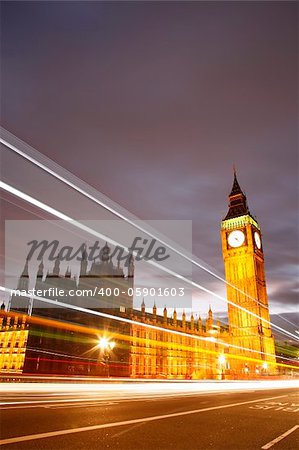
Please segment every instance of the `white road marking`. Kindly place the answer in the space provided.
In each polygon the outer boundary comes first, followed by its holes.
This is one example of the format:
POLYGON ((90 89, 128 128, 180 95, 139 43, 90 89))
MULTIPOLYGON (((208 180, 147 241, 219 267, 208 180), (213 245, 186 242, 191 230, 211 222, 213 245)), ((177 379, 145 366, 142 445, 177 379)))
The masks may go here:
POLYGON ((116 438, 120 436, 125 434, 126 433, 131 432, 132 430, 142 426, 144 424, 142 423, 138 423, 136 424, 135 424, 130 427, 128 427, 117 433, 112 435, 111 437, 114 438, 116 438))
POLYGON ((297 429, 299 428, 299 425, 295 425, 295 426, 284 433, 273 440, 266 444, 262 447, 261 448, 262 450, 266 450, 273 446, 274 445, 278 442, 280 441, 293 432, 297 429))
MULTIPOLYGON (((77 404, 75 403, 90 401, 89 399, 85 398, 80 399, 76 398, 71 398, 69 399, 60 399, 23 401, 13 402, 4 402, 0 403, 0 410, 15 409, 39 408, 46 404, 57 405, 60 403, 65 403, 67 402, 77 404)), ((133 397, 123 397, 115 396, 111 397, 95 399, 92 401, 104 402, 117 400, 117 402, 122 401, 122 402, 145 401, 155 401, 175 398, 180 397, 189 397, 200 396, 203 394, 216 394, 209 391, 203 391, 198 393, 187 394, 170 394, 160 395, 155 398, 154 399, 150 393, 148 396, 140 395, 136 395, 133 397)), ((226 395, 226 393, 217 393, 217 395, 226 395)), ((234 391, 234 393, 239 393, 238 391, 234 391)), ((239 391, 242 392, 248 392, 246 391, 239 391)))
POLYGON ((108 402, 102 401, 104 402, 100 402, 94 403, 96 402, 91 403, 75 404, 70 404, 66 403, 57 405, 51 405, 43 406, 44 409, 57 409, 76 408, 84 408, 106 406, 118 404, 118 402, 108 402))
POLYGON ((129 425, 149 422, 195 414, 210 411, 240 406, 274 399, 286 397, 287 395, 273 397, 230 404, 192 410, 155 416, 148 417, 116 422, 100 424, 96 425, 60 430, 55 431, 15 437, 0 440, 0 445, 36 440, 71 434, 91 431, 129 425))

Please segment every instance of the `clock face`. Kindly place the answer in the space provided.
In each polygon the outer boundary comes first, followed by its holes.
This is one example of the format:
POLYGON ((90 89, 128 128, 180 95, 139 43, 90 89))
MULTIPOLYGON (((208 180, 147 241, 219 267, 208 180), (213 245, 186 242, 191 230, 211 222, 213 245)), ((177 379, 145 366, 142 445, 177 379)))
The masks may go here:
POLYGON ((231 247, 235 248, 239 247, 244 243, 245 239, 245 234, 240 230, 235 230, 230 233, 228 237, 228 243, 230 246, 231 247))
POLYGON ((255 231, 254 236, 255 243, 258 249, 261 249, 261 240, 260 236, 258 232, 256 232, 255 231))

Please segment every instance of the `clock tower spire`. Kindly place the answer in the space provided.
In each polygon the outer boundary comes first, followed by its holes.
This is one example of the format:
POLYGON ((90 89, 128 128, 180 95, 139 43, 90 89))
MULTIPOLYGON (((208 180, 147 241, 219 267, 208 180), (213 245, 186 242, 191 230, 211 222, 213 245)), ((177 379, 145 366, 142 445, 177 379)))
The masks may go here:
MULTIPOLYGON (((233 373, 237 378, 263 372, 267 366, 267 373, 275 373, 275 355, 274 340, 271 332, 264 264, 264 257, 260 226, 249 210, 246 197, 239 184, 235 169, 233 184, 229 197, 229 210, 221 224, 221 230, 222 248, 227 286, 227 298, 230 302, 228 306, 229 331, 233 345, 244 348, 243 354, 244 358, 260 359, 260 363, 247 360, 231 359, 231 368, 233 373), (255 350, 255 352, 246 351, 245 349, 255 350), (249 313, 239 308, 245 308, 249 313)), ((231 353, 240 354, 240 350, 231 348, 231 353)))
POLYGON ((229 195, 229 209, 227 214, 224 220, 237 217, 242 216, 247 214, 250 215, 246 196, 242 190, 240 186, 238 181, 235 166, 234 169, 234 176, 233 185, 231 191, 229 195))

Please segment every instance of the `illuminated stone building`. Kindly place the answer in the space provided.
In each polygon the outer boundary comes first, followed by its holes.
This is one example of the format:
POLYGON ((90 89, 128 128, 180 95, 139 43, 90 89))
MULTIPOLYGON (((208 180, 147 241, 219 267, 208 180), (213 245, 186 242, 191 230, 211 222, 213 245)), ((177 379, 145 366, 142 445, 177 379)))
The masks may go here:
MULTIPOLYGON (((225 269, 225 277, 227 282, 228 318, 230 338, 230 343, 240 348, 235 349, 231 348, 229 353, 263 359, 263 369, 275 373, 275 365, 267 363, 275 363, 275 351, 274 340, 271 330, 264 265, 264 256, 261 229, 255 217, 250 213, 245 195, 239 185, 235 171, 232 190, 229 196, 229 210, 221 224, 222 249, 225 269), (239 349, 241 348, 253 350, 255 353, 239 349), (245 309, 253 314, 248 314, 245 309)), ((261 370, 255 363, 248 360, 245 365, 243 360, 231 359, 231 372, 239 374, 252 372, 261 370)))
MULTIPOLYGON (((15 349, 14 342, 23 342, 19 346, 22 350, 8 350, 8 330, 4 329, 2 353, 22 356, 5 356, 7 362, 10 357, 9 370, 27 373, 102 376, 116 376, 138 378, 219 379, 250 378, 275 372, 275 349, 270 324, 264 267, 264 258, 261 231, 257 221, 249 211, 246 198, 234 174, 233 186, 229 198, 229 210, 221 225, 222 248, 227 286, 228 312, 228 324, 220 324, 219 320, 215 322, 211 308, 204 323, 192 314, 188 321, 185 312, 179 320, 176 310, 170 318, 165 307, 162 315, 158 315, 156 305, 150 313, 143 302, 140 311, 133 309, 131 296, 110 296, 95 298, 58 298, 61 302, 84 307, 95 312, 99 311, 119 317, 120 321, 106 317, 50 305, 41 307, 34 299, 35 307, 29 307, 29 315, 36 316, 53 320, 45 325, 30 324, 29 333, 25 329, 25 322, 19 326, 28 334, 17 338, 18 325, 13 325, 10 337, 11 346, 15 349), (96 344, 101 335, 114 339, 113 351, 100 354, 96 344), (84 326, 87 330, 76 331, 76 325, 84 326)), ((134 263, 132 257, 126 276, 119 265, 115 266, 109 256, 110 248, 106 245, 99 261, 93 264, 88 272, 86 254, 82 258, 79 279, 72 277, 69 270, 62 276, 60 272, 59 259, 55 263, 52 273, 45 275, 42 261, 37 272, 36 288, 61 287, 65 290, 101 286, 114 288, 119 287, 123 290, 134 287, 134 263)), ((28 289, 28 261, 18 282, 18 289, 28 289)), ((8 363, 2 364, 1 369, 8 370, 8 363)), ((17 299, 12 298, 12 310, 17 299)))
POLYGON ((144 301, 140 312, 135 310, 132 318, 136 324, 131 326, 130 375, 135 378, 164 378, 187 379, 219 379, 228 374, 229 364, 224 355, 228 348, 225 344, 229 339, 227 327, 221 326, 219 321, 214 322, 211 307, 209 310, 206 322, 204 327, 200 316, 196 321, 192 313, 189 322, 183 312, 181 320, 177 320, 177 314, 175 309, 171 318, 167 317, 167 309, 164 307, 163 316, 158 316, 155 305, 151 314, 146 312, 144 301), (139 324, 154 325, 155 328, 144 327, 139 324))
MULTIPOLYGON (((18 337, 20 319, 13 319, 15 313, 2 311, 1 316, 5 323, 10 324, 10 345, 6 333, 8 324, 2 328, 3 353, 11 355, 0 368, 1 372, 32 374, 107 376, 142 378, 215 379, 229 377, 229 364, 227 343, 229 339, 227 326, 214 321, 211 307, 204 326, 200 317, 195 319, 193 314, 187 322, 185 312, 179 320, 176 311, 169 318, 165 307, 162 317, 158 315, 155 305, 151 313, 145 310, 144 301, 140 310, 124 312, 117 310, 110 311, 113 316, 133 320, 134 324, 121 323, 96 316, 85 316, 79 313, 73 313, 65 309, 55 310, 47 309, 47 315, 59 314, 59 322, 52 319, 40 320, 40 325, 34 321, 34 316, 27 316, 28 324, 25 330, 25 315, 21 326, 25 331, 24 338, 18 337), (98 340, 102 335, 114 341, 115 345, 110 354, 103 355, 97 346, 98 340), (15 353, 22 355, 22 364, 16 364, 15 353), (76 325, 87 326, 87 330, 76 329, 76 325), (98 331, 96 335, 91 331, 92 327, 98 331), (72 325, 64 328, 63 324, 72 325), (19 346, 15 344, 19 340, 19 346)), ((35 316, 40 318, 46 313, 42 310, 35 310, 35 316)))
POLYGON ((234 173, 233 187, 229 196, 229 210, 221 225, 222 247, 227 285, 228 313, 228 327, 220 326, 219 320, 215 326, 210 308, 204 328, 200 319, 195 323, 193 315, 188 323, 184 314, 182 320, 178 320, 175 311, 172 318, 168 318, 166 309, 163 317, 157 316, 155 307, 152 314, 147 315, 144 303, 140 313, 133 315, 134 321, 154 325, 158 328, 152 329, 136 325, 132 326, 133 343, 130 354, 132 377, 202 378, 244 378, 272 374, 276 372, 274 339, 271 331, 264 266, 264 258, 260 226, 248 208, 246 197, 242 190, 234 173), (160 346, 155 344, 155 340, 159 342, 160 346))
MULTIPOLYGON (((107 333, 130 334, 128 325, 106 319, 98 315, 90 315, 79 308, 114 315, 129 314, 132 309, 133 296, 128 293, 133 289, 134 277, 134 262, 132 256, 128 260, 128 267, 124 270, 119 264, 114 264, 110 256, 110 248, 106 243, 101 250, 99 259, 92 262, 91 267, 87 270, 88 263, 86 250, 82 252, 79 277, 74 276, 68 268, 65 273, 61 273, 60 260, 56 258, 52 271, 45 274, 43 260, 39 265, 36 276, 35 289, 43 293, 41 297, 47 298, 51 302, 46 302, 15 294, 10 298, 9 312, 14 311, 20 314, 28 314, 29 328, 23 373, 82 375, 90 375, 101 376, 106 374, 107 365, 97 347, 97 336, 93 336, 89 329, 98 329, 100 333, 102 329, 107 333), (72 308, 57 305, 56 300, 72 308), (37 323, 31 317, 45 319, 37 323), (73 328, 64 327, 65 324, 71 324, 73 328), (75 326, 82 326, 82 332, 75 326), (105 294, 108 288, 110 293, 105 294), (116 288, 118 292, 114 294, 116 288)), ((110 376, 129 376, 129 345, 124 345, 120 342, 111 356, 110 367, 110 376)), ((27 259, 17 285, 17 292, 28 292, 29 286, 29 263, 27 259)))
MULTIPOLYGON (((0 315, 0 372, 5 373, 9 373, 13 372, 18 373, 22 373, 24 365, 28 336, 29 331, 26 322, 26 316, 19 317, 12 313, 8 315, 0 315)), ((5 305, 1 304, 1 312, 4 312, 5 305)))

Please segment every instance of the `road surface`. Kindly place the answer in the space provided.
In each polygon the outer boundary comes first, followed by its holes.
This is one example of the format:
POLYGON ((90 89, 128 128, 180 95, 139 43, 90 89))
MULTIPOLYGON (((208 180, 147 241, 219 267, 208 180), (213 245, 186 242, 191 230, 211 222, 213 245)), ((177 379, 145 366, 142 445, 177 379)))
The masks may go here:
POLYGON ((206 449, 241 450, 267 449, 278 450, 294 450, 298 448, 299 426, 298 414, 299 410, 298 391, 293 387, 289 388, 285 385, 269 386, 247 383, 189 383, 145 383, 129 384, 73 385, 36 385, 31 384, 2 386, 1 407, 1 443, 4 450, 80 450, 84 449, 157 450, 171 449, 180 450, 206 449))

